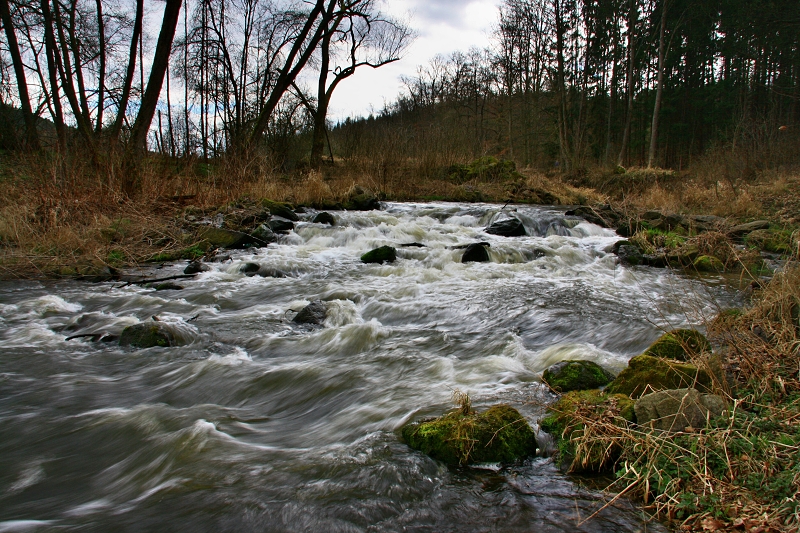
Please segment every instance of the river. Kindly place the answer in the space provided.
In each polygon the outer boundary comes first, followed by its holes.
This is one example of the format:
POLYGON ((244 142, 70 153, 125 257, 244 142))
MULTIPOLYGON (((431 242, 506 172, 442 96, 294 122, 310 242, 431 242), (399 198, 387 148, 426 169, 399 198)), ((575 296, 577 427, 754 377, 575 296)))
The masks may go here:
MULTIPOLYGON (((667 327, 695 326, 737 296, 720 278, 692 279, 663 269, 622 267, 608 249, 619 238, 611 231, 565 215, 561 208, 440 203, 416 204, 387 203, 380 212, 336 212, 336 227, 303 222, 276 245, 237 252, 193 279, 179 281, 184 290, 159 291, 138 285, 68 281, 0 282, 0 531, 50 531, 469 532, 664 531, 627 501, 616 502, 585 523, 610 497, 560 472, 552 463, 550 439, 540 434, 541 454, 516 465, 449 468, 405 446, 396 432, 405 422, 447 411, 454 388, 467 392, 478 409, 502 401, 517 407, 534 427, 551 395, 539 382, 542 370, 566 358, 591 359, 617 372, 667 327), (125 326, 154 317, 182 329, 188 345, 140 350, 70 335, 100 332, 118 335, 125 326), (300 326, 290 320, 305 304, 320 299, 328 302, 329 314, 324 327, 300 326), (523 221, 530 236, 506 238, 482 232, 493 221, 512 214, 523 221), (491 262, 461 264, 458 245, 488 241, 491 262), (359 258, 365 251, 387 244, 399 247, 394 264, 364 265, 359 258), (247 276, 241 268, 248 261, 289 274, 282 278, 247 276)), ((181 274, 185 261, 148 273, 158 277, 181 274)))

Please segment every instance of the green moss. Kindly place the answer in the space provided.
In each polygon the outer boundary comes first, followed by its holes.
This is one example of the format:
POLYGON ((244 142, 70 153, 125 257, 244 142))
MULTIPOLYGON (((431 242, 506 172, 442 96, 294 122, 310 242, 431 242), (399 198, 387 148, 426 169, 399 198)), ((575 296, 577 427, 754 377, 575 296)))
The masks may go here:
POLYGON ((698 272, 723 272, 725 269, 724 263, 718 258, 714 256, 702 255, 694 259, 693 266, 698 272))
POLYGON ((280 217, 292 221, 298 221, 299 218, 295 212, 292 205, 284 202, 276 202, 265 198, 261 200, 261 205, 269 210, 271 215, 280 217))
POLYGON ((540 428, 558 439, 559 458, 562 464, 570 464, 570 471, 588 471, 599 472, 607 469, 615 463, 621 450, 618 446, 609 448, 604 444, 587 442, 580 448, 582 454, 578 457, 578 442, 583 436, 585 426, 582 420, 602 418, 622 427, 635 420, 634 401, 622 394, 608 394, 599 390, 587 390, 585 391, 573 391, 564 395, 553 405, 549 408, 549 414, 540 421, 540 428))
POLYGON ((773 253, 782 254, 790 253, 793 251, 792 240, 792 232, 787 230, 764 229, 766 230, 757 230, 750 233, 745 237, 745 243, 748 247, 762 250, 773 253))
POLYGON ((607 385, 613 380, 614 376, 597 364, 591 361, 562 361, 545 370, 543 374, 543 381, 556 391, 563 392, 593 389, 607 385))
POLYGON ((365 263, 378 263, 382 264, 385 262, 394 262, 396 259, 396 249, 390 246, 383 246, 365 253, 361 257, 361 261, 365 263))
POLYGON ((617 393, 636 398, 647 392, 670 389, 687 388, 695 388, 702 392, 710 392, 712 379, 707 372, 687 363, 658 358, 643 354, 630 359, 628 367, 605 389, 610 393, 617 393))
POLYGON ((507 405, 502 404, 491 407, 483 413, 473 413, 465 415, 460 411, 453 411, 435 419, 409 424, 402 428, 401 435, 404 441, 410 446, 448 464, 469 464, 485 462, 513 462, 535 453, 536 449, 535 435, 525 419, 517 410, 507 405))
POLYGON ((711 351, 711 345, 704 335, 695 330, 687 329, 677 329, 664 334, 647 349, 644 354, 654 357, 685 361, 696 355, 711 351))
POLYGON ((125 253, 121 250, 112 250, 107 254, 106 261, 111 264, 121 263, 125 261, 125 253))
POLYGON ((665 249, 669 251, 678 249, 686 243, 686 237, 673 231, 671 232, 653 228, 649 228, 647 222, 640 222, 643 229, 637 232, 634 236, 630 238, 631 243, 637 246, 646 253, 654 253, 656 250, 665 249))

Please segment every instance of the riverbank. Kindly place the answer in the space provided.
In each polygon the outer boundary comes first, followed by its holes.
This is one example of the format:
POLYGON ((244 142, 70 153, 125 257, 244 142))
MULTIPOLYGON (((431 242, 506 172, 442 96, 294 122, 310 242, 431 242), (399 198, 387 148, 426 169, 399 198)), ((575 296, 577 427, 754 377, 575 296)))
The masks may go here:
POLYGON ((718 391, 729 400, 729 414, 689 433, 660 435, 607 416, 607 410, 586 412, 583 432, 575 435, 574 447, 579 450, 587 438, 620 446, 612 468, 620 476, 612 489, 641 499, 652 511, 678 528, 702 531, 796 531, 798 523, 797 488, 800 477, 800 386, 798 382, 800 283, 796 269, 800 179, 791 175, 764 175, 747 182, 708 181, 699 176, 644 170, 557 175, 505 168, 502 163, 485 160, 444 171, 438 179, 397 178, 383 181, 344 167, 319 173, 238 182, 232 169, 197 167, 167 172, 155 166, 144 179, 141 197, 133 202, 119 195, 112 181, 90 182, 76 173, 71 181, 50 180, 52 168, 34 160, 3 167, 5 193, 0 208, 0 265, 6 278, 113 278, 116 271, 143 265, 159 265, 211 255, 215 246, 206 230, 211 226, 247 234, 272 220, 292 218, 280 210, 360 208, 352 202, 395 200, 554 204, 580 206, 577 215, 626 233, 628 243, 616 248, 621 261, 634 265, 664 257, 664 266, 702 272, 733 272, 752 286, 753 299, 745 308, 707 317, 704 325, 729 374, 729 388, 718 391), (788 261, 782 274, 770 280, 760 258, 788 261))

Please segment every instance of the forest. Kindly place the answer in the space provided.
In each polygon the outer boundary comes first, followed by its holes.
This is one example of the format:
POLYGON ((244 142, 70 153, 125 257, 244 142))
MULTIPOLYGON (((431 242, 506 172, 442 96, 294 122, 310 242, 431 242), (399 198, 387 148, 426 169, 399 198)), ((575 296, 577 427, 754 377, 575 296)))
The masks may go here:
POLYGON ((422 172, 488 155, 514 160, 519 166, 570 172, 594 167, 641 166, 683 170, 704 157, 726 157, 738 179, 765 168, 780 168, 797 162, 800 111, 800 6, 792 0, 757 1, 613 0, 598 2, 571 0, 504 0, 487 49, 473 48, 438 57, 403 78, 404 91, 375 116, 352 118, 333 124, 327 110, 336 85, 362 68, 376 68, 399 59, 415 35, 406 22, 384 15, 377 0, 315 1, 220 0, 144 2, 2 0, 2 102, 6 121, 24 119, 24 128, 3 128, 2 146, 33 151, 43 146, 63 154, 79 152, 95 159, 108 148, 157 152, 170 157, 208 161, 231 155, 260 153, 269 172, 287 172, 299 167, 320 169, 326 154, 346 160, 381 157, 375 151, 393 152, 392 164, 412 165, 422 172))

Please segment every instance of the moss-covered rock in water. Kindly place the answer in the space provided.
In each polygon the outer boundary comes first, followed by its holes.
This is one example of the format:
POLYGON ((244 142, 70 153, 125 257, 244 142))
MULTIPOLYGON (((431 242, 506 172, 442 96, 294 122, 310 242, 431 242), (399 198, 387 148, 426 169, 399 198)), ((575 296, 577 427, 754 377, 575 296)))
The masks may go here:
POLYGON ((207 241, 211 246, 220 248, 235 249, 245 248, 256 243, 252 236, 246 233, 221 228, 209 227, 199 235, 200 239, 207 241))
POLYGON ((554 364, 543 372, 543 381, 549 385, 553 390, 560 392, 566 392, 578 390, 585 390, 598 388, 606 385, 614 379, 614 375, 604 369, 599 365, 591 361, 575 360, 567 360, 554 364))
POLYGON ((596 389, 583 391, 573 391, 564 395, 548 409, 549 414, 540 421, 540 428, 557 439, 561 463, 568 466, 571 472, 599 472, 610 468, 616 461, 620 452, 619 447, 611 446, 585 437, 586 421, 600 421, 623 427, 635 420, 634 401, 622 394, 610 394, 596 389))
POLYGON ((677 329, 664 334, 651 345, 644 353, 646 355, 661 358, 685 361, 703 353, 711 351, 711 345, 705 336, 696 330, 686 329, 677 329))
POLYGON ((471 413, 465 416, 460 410, 448 413, 438 418, 409 424, 402 428, 401 435, 404 441, 411 447, 446 463, 462 465, 485 462, 513 462, 535 454, 537 445, 534 433, 523 416, 515 409, 507 405, 501 404, 492 407, 482 413, 471 413))
POLYGON ((660 390, 686 388, 692 387, 704 392, 710 392, 712 381, 711 376, 704 370, 687 363, 658 358, 643 354, 630 359, 628 367, 605 389, 610 393, 624 394, 633 398, 637 398, 646 393, 660 390))
POLYGON ((700 272, 723 272, 725 269, 724 263, 717 257, 708 255, 701 255, 694 260, 693 265, 694 269, 700 272))
POLYGON ((261 200, 261 205, 269 210, 271 215, 283 218, 295 222, 299 221, 299 216, 295 213, 291 204, 280 202, 276 202, 265 198, 261 200))
POLYGON ((119 339, 120 346, 132 346, 137 348, 166 347, 179 345, 181 340, 170 327, 160 322, 153 321, 136 324, 126 327, 122 332, 119 339))
POLYGON ((356 211, 361 211, 380 210, 380 202, 375 194, 363 187, 357 186, 352 191, 345 201, 343 203, 342 207, 347 210, 356 211))
POLYGON ((385 262, 394 262, 396 259, 396 248, 389 246, 384 246, 374 249, 362 255, 360 260, 364 263, 378 263, 382 264, 385 262))

